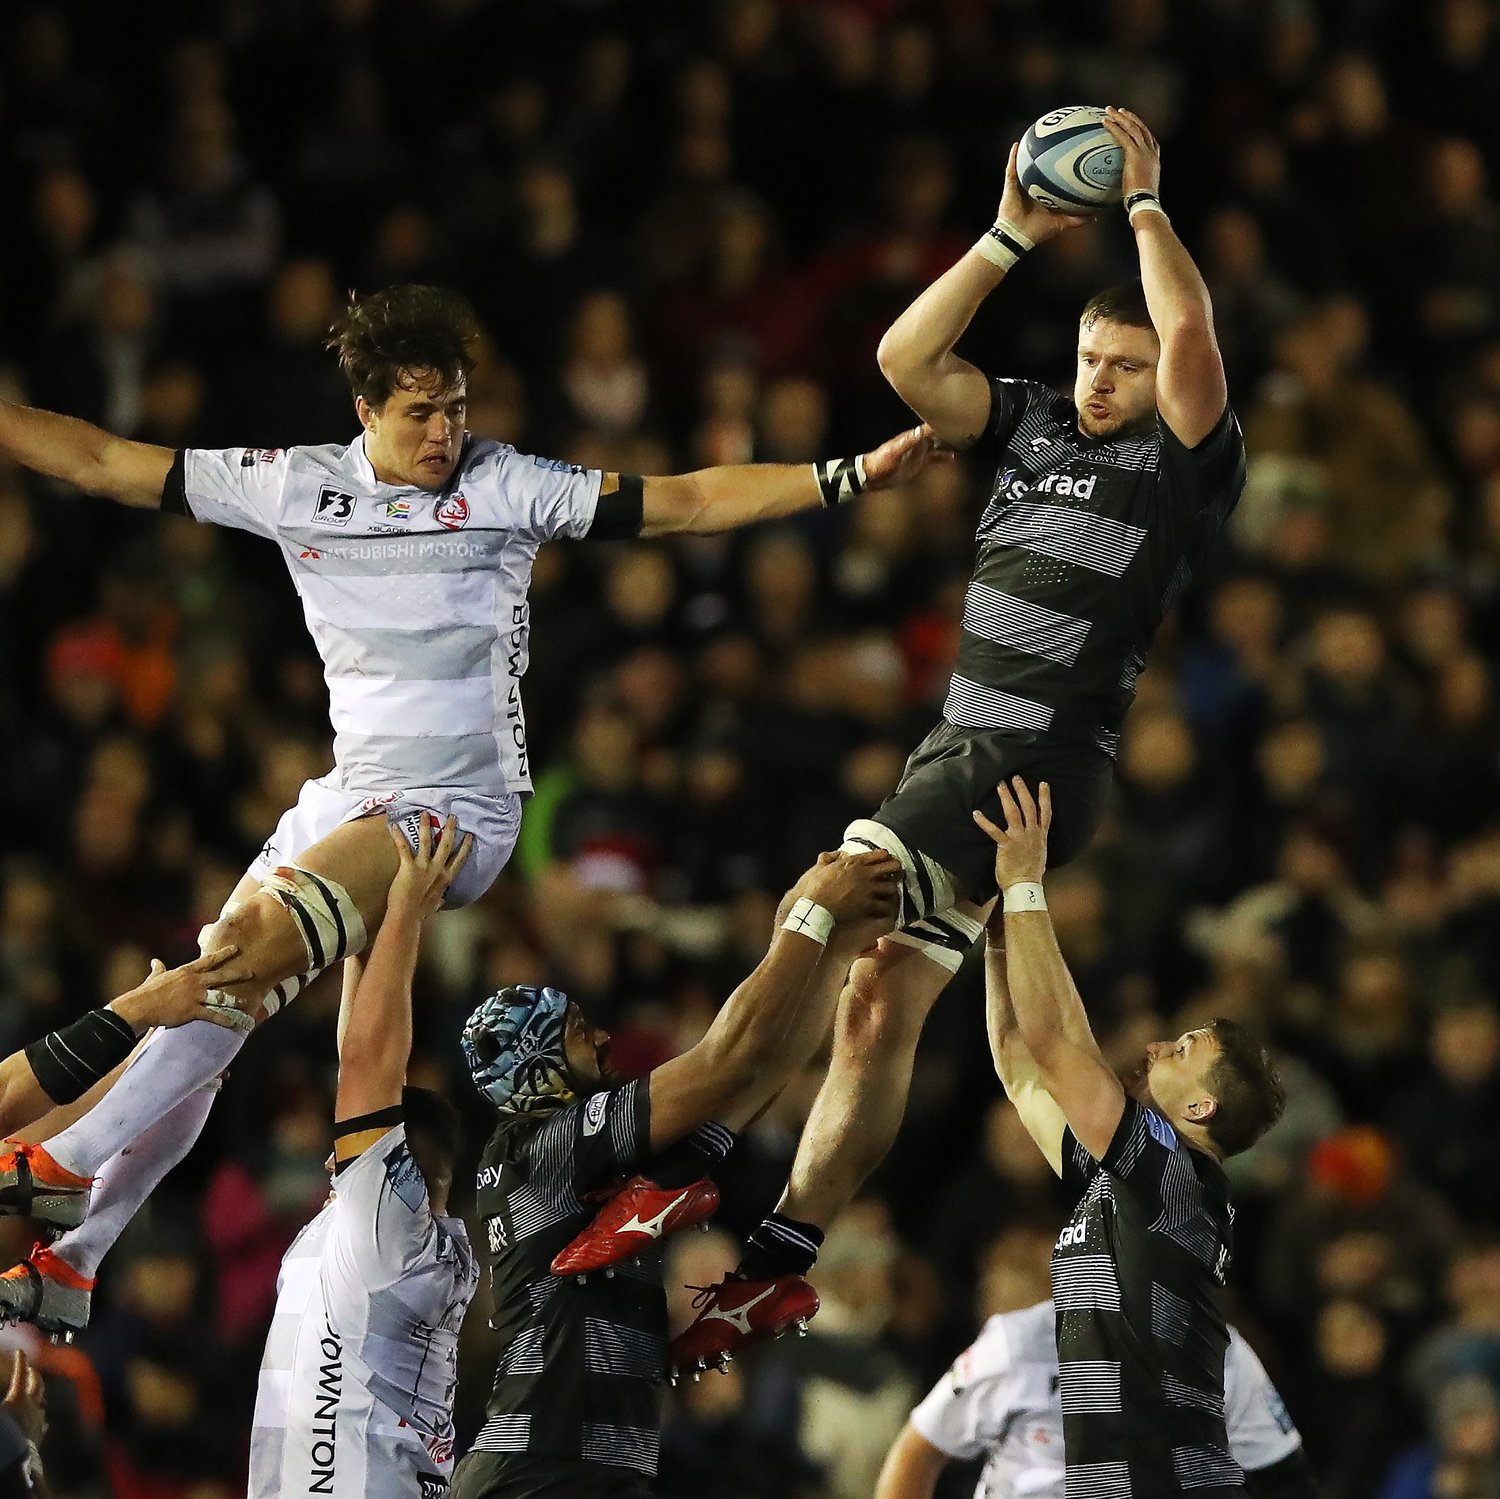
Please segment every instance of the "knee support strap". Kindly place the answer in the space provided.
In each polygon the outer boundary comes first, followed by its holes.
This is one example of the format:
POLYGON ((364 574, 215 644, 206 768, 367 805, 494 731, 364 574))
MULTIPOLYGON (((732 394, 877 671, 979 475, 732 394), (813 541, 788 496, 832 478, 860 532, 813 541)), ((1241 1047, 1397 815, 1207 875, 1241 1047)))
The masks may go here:
POLYGON ((953 906, 937 914, 912 923, 891 934, 889 940, 918 949, 923 955, 952 974, 958 971, 974 943, 984 930, 982 924, 953 906))
POLYGON ((261 887, 262 892, 270 894, 291 913, 297 925, 307 956, 309 973, 320 972, 332 964, 362 951, 366 945, 367 935, 363 920, 352 898, 338 882, 293 865, 284 865, 277 868, 261 887))
POLYGON ((897 859, 902 869, 902 897, 898 925, 903 927, 955 905, 958 899, 952 877, 945 868, 928 856, 912 849, 889 827, 869 819, 857 819, 846 828, 840 851, 855 853, 880 850, 897 859))

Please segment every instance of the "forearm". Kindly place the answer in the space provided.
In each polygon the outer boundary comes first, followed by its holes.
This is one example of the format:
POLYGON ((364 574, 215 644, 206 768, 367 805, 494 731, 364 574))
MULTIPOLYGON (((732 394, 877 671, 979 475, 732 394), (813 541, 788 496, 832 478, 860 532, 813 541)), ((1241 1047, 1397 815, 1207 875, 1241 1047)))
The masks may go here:
POLYGON ((1132 223, 1140 264, 1142 284, 1152 323, 1165 349, 1177 332, 1212 330, 1212 303, 1208 288, 1187 249, 1177 237, 1164 213, 1140 210, 1132 223))
POLYGON ((27 468, 65 482, 92 494, 106 494, 130 504, 148 507, 159 500, 159 488, 154 502, 147 494, 138 492, 122 493, 117 487, 119 462, 127 449, 140 448, 80 419, 10 403, 0 402, 0 454, 27 468))
POLYGON ((881 340, 876 356, 881 369, 896 390, 911 379, 943 374, 945 364, 956 363, 953 350, 987 296, 1002 282, 1006 272, 972 248, 951 268, 925 289, 891 325, 881 340))
POLYGON ((774 1066, 779 1052, 801 1038, 807 1027, 802 1013, 808 994, 808 986, 824 955, 824 948, 806 936, 778 929, 767 953, 755 970, 738 986, 718 1014, 700 1044, 713 1064, 747 1076, 758 1076, 774 1066))
POLYGON ((667 479, 646 478, 646 535, 677 533, 714 534, 819 508, 822 503, 822 494, 812 465, 755 464, 714 467, 667 479), (672 485, 673 496, 670 504, 655 505, 654 487, 672 485))
POLYGON ((947 1455, 935 1448, 908 1422, 888 1453, 877 1483, 874 1499, 930 1499, 948 1462, 947 1455))
POLYGON ((339 1084, 336 1117, 342 1119, 399 1101, 412 1046, 411 990, 414 977, 421 924, 416 914, 394 909, 388 911, 341 1019, 343 1029, 339 1055, 339 1084))
POLYGON ((1045 1068, 1047 1056, 1060 1044, 1070 1041, 1077 1045, 1083 1037, 1092 1048, 1093 1038, 1082 1004, 1062 956, 1046 909, 1005 913, 1004 918, 1007 975, 1017 1034, 1036 1061, 1045 1068))

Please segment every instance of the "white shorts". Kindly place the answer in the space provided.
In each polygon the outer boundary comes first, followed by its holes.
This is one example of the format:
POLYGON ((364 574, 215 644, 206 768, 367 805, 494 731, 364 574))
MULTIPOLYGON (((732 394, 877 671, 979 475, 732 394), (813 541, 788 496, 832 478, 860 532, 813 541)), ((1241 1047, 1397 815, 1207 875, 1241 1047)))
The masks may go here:
POLYGON ((246 872, 259 883, 269 877, 277 866, 290 863, 344 822, 377 815, 401 827, 415 850, 423 814, 432 814, 438 827, 450 814, 457 818, 459 835, 472 834, 475 842, 461 872, 448 891, 443 907, 451 910, 474 902, 488 890, 510 858, 520 829, 522 798, 513 792, 494 799, 465 792, 426 788, 373 794, 337 789, 325 778, 305 782, 295 805, 281 817, 273 834, 246 872))

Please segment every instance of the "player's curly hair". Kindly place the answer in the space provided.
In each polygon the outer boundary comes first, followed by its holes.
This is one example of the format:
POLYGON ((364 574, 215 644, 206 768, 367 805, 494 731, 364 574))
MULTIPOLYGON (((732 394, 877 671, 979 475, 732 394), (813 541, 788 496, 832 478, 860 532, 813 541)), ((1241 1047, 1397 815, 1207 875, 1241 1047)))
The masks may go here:
POLYGON ((1218 1018, 1209 1026, 1221 1052, 1203 1080, 1216 1101, 1218 1109, 1205 1125, 1206 1133, 1226 1158, 1247 1150, 1281 1117, 1287 1100, 1277 1071, 1268 1053, 1245 1027, 1232 1019, 1218 1018))
POLYGON ((408 283, 361 295, 351 292, 347 306, 331 328, 325 346, 337 354, 339 364, 354 394, 376 408, 382 407, 394 391, 416 372, 432 371, 441 389, 450 387, 473 369, 481 331, 476 315, 467 300, 453 291, 426 285, 408 283))

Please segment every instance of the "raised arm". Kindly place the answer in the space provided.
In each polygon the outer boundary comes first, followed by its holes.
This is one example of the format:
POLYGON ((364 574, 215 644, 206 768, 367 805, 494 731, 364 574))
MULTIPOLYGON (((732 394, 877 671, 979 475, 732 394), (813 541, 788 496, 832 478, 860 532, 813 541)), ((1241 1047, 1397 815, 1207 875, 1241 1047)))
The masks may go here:
POLYGON ((1214 429, 1228 405, 1227 381, 1214 330, 1211 299, 1203 278, 1162 210, 1158 194, 1160 179, 1160 147, 1142 120, 1129 111, 1112 108, 1106 112, 1103 124, 1124 150, 1122 189, 1139 256, 1144 295, 1161 348, 1156 387, 1157 405, 1164 422, 1184 446, 1194 448, 1214 429))
POLYGON ((711 1117, 735 1126, 752 1117, 783 1088, 794 1072, 808 1061, 827 1032, 841 984, 857 954, 888 931, 896 908, 899 865, 886 855, 876 852, 857 855, 826 854, 799 880, 777 913, 777 926, 765 957, 728 999, 701 1041, 687 1052, 655 1069, 650 1075, 651 1143, 656 1151, 680 1138, 711 1117))
POLYGON ((949 270, 918 296, 885 333, 876 352, 879 366, 890 385, 945 444, 959 448, 971 446, 981 434, 991 414, 991 392, 987 377, 975 366, 953 352, 985 298, 998 286, 1020 254, 1084 220, 1047 211, 1028 197, 1017 178, 1017 146, 1012 146, 995 226, 949 270))
POLYGON ((1078 1140, 1097 1159, 1103 1159, 1125 1109, 1125 1090, 1101 1054, 1056 940, 1042 890, 1051 807, 1050 788, 1042 782, 1036 800, 1020 776, 998 788, 1006 826, 1002 829, 977 811, 974 819, 997 844, 996 870, 1003 910, 1007 973, 1016 1031, 1039 1071, 1041 1080, 1078 1140))
POLYGON ((70 484, 90 494, 101 495, 136 508, 156 509, 160 507, 162 492, 175 457, 172 449, 122 439, 82 420, 0 400, 0 454, 22 466, 70 484))
MULTIPOLYGON (((894 487, 914 477, 931 463, 951 460, 953 453, 939 447, 930 429, 920 426, 897 435, 868 453, 853 458, 800 465, 752 464, 715 467, 676 476, 651 476, 643 479, 641 535, 650 536, 677 533, 710 534, 850 501, 864 491, 894 487)), ((619 483, 617 475, 605 475, 604 493, 619 483)))
MULTIPOLYGON (((456 820, 449 818, 434 850, 425 818, 416 855, 398 828, 389 829, 400 860, 379 932, 354 985, 347 989, 339 1024, 339 1070, 334 1119, 341 1124, 399 1106, 412 1047, 411 991, 422 925, 440 906, 446 890, 469 855, 471 835, 456 847, 456 820)), ((385 1122, 366 1130, 336 1135, 335 1152, 338 1162, 354 1160, 391 1127, 385 1122)))
POLYGON ((986 1020, 992 1056, 1005 1093, 1055 1174, 1062 1175, 1062 1148, 1066 1117, 1047 1089, 1045 1077, 1021 1037, 1010 994, 1004 938, 1004 916, 997 904, 986 926, 986 1020))

